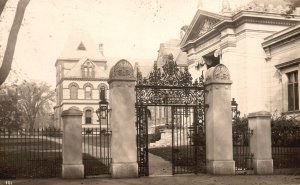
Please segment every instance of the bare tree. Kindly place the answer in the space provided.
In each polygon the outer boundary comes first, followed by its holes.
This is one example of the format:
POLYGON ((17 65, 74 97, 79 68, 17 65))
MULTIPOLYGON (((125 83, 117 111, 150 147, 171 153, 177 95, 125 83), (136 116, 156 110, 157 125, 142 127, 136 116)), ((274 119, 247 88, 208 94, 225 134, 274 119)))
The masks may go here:
MULTIPOLYGON (((1 67, 0 68, 0 85, 2 85, 5 80, 10 72, 14 54, 19 31, 22 24, 23 19, 27 5, 29 4, 30 0, 19 0, 19 1, 17 5, 15 17, 10 31, 9 33, 8 40, 4 54, 1 67)), ((5 7, 5 6, 8 0, 1 0, 0 3, 0 17, 5 7)))

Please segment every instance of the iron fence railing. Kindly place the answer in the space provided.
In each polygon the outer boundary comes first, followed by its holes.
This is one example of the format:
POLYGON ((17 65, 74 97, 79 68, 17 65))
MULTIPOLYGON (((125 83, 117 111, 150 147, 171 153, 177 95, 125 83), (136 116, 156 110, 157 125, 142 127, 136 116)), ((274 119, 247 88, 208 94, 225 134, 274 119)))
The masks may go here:
POLYGON ((233 98, 231 103, 232 109, 232 122, 233 150, 233 158, 235 162, 235 166, 236 174, 245 174, 252 173, 253 167, 252 165, 254 156, 251 154, 250 149, 250 137, 252 136, 253 132, 248 127, 248 122, 247 118, 241 118, 239 117, 240 113, 238 109, 238 105, 234 98, 233 98))
POLYGON ((274 169, 287 169, 300 168, 300 122, 297 120, 293 118, 288 118, 285 116, 280 116, 282 117, 274 118, 273 117, 271 127, 272 133, 272 157, 273 161, 274 169))
POLYGON ((83 161, 85 169, 85 176, 90 176, 99 175, 110 174, 111 156, 111 134, 112 134, 110 130, 97 128, 83 128, 82 132, 83 138, 83 161))
POLYGON ((13 132, 9 132, 5 129, 0 130, 0 179, 15 178, 38 178, 61 177, 62 151, 62 132, 58 129, 23 129, 13 132))

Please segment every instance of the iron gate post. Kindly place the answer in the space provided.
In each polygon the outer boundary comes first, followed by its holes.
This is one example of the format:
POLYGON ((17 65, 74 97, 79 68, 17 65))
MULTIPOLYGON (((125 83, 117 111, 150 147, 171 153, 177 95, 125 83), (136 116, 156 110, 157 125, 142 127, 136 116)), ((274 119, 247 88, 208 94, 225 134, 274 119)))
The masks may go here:
POLYGON ((228 70, 226 66, 222 64, 216 66, 209 69, 206 74, 206 88, 209 92, 206 94, 206 98, 205 100, 209 107, 206 111, 206 145, 207 171, 212 174, 235 174, 235 162, 233 159, 232 127, 231 97, 231 86, 232 82, 230 79, 230 75, 228 70))

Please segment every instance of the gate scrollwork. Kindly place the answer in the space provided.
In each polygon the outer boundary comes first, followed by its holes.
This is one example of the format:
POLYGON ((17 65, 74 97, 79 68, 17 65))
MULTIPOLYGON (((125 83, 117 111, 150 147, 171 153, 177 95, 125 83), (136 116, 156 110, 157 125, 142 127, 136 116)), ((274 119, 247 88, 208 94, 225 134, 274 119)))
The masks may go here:
POLYGON ((172 120, 171 119, 172 133, 172 166, 173 174, 184 173, 197 173, 205 170, 205 120, 204 116, 205 102, 205 88, 203 75, 199 78, 193 81, 192 75, 188 72, 188 67, 184 67, 178 66, 174 60, 172 55, 168 55, 161 67, 155 62, 152 70, 148 76, 143 78, 142 74, 138 68, 137 71, 137 83, 135 87, 136 95, 136 107, 137 129, 137 141, 139 172, 139 176, 149 176, 148 147, 148 139, 147 132, 148 134, 147 107, 150 106, 162 106, 171 108, 172 120), (177 140, 186 136, 186 138, 179 142, 177 140))

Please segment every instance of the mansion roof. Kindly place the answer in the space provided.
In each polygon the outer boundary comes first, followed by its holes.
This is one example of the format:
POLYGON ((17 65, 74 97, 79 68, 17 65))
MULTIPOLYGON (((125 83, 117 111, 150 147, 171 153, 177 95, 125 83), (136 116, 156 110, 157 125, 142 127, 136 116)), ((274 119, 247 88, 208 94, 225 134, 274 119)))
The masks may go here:
POLYGON ((63 50, 58 59, 59 60, 79 60, 83 57, 86 57, 94 61, 106 61, 106 59, 103 54, 102 48, 102 44, 96 45, 93 41, 90 36, 86 33, 80 30, 76 30, 70 35, 65 44, 65 46, 63 50))

